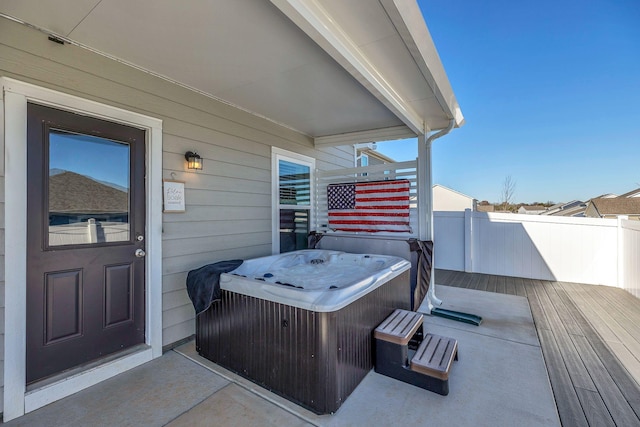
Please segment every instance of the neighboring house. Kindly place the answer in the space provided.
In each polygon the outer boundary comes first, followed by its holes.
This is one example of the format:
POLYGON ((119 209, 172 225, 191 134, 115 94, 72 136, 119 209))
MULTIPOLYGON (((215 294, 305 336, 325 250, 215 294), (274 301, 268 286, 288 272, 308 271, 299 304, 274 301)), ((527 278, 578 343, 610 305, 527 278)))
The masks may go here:
POLYGON ((569 202, 556 204, 548 208, 542 215, 559 216, 574 216, 572 217, 584 216, 584 211, 586 208, 586 203, 582 202, 578 200, 574 200, 569 202))
POLYGON ((585 211, 588 203, 582 203, 576 206, 559 211, 550 215, 554 216, 577 217, 585 217, 585 211))
POLYGON ((545 212, 548 209, 544 206, 538 205, 524 205, 519 208, 517 212, 518 214, 539 215, 545 212))
POLYGON ((384 164, 394 163, 395 160, 377 151, 377 144, 373 143, 366 143, 362 144, 357 144, 354 146, 356 150, 356 166, 362 167, 365 166, 370 166, 384 164))
POLYGON ((614 198, 599 198, 591 199, 587 204, 585 212, 585 217, 600 218, 617 218, 621 216, 626 216, 630 219, 640 219, 640 198, 636 197, 618 197, 614 198))
POLYGON ((59 171, 50 175, 48 197, 48 236, 50 246, 59 246, 71 244, 104 243, 128 239, 129 220, 128 209, 129 197, 127 190, 112 184, 97 181, 89 177, 68 171, 59 171))
POLYGON ((636 189, 631 191, 627 193, 623 194, 618 197, 622 198, 631 198, 640 197, 640 188, 638 188, 636 189))
MULTIPOLYGON (((316 174, 355 168, 354 144, 417 137, 420 142, 416 171, 420 204, 425 204, 431 190, 428 133, 461 126, 465 121, 415 0, 367 1, 292 0, 240 2, 221 0, 185 2, 47 2, 25 0, 0 3, 0 148, 3 160, 0 164, 0 236, 0 293, 0 411, 10 420, 153 359, 195 334, 195 313, 184 286, 188 271, 222 260, 255 258, 305 246, 318 205, 314 190, 316 174), (97 234, 85 243, 56 245, 46 229, 66 220, 82 232, 97 234), (89 203, 49 201, 59 179, 74 178, 60 185, 67 197, 92 192, 89 203), (74 149, 55 156, 61 134, 82 136, 74 149), (100 227, 118 227, 115 241, 100 240, 100 227), (188 168, 185 157, 195 158, 195 151, 202 161, 201 170, 188 168), (69 171, 67 176, 48 173, 57 168, 69 171), (59 159, 74 160, 67 168, 56 163, 59 159), (108 189, 107 181, 126 184, 108 189), (97 200, 108 194, 108 207, 97 200), (83 180, 89 170, 94 182, 83 180)), ((411 236, 432 240, 428 205, 424 215, 415 215, 417 225, 411 236)))
POLYGON ((477 204, 477 211, 480 212, 495 212, 495 206, 491 204, 477 204))
POLYGON ((477 200, 471 197, 441 185, 437 184, 433 186, 433 211, 462 211, 469 209, 473 211, 477 211, 477 200))
POLYGON ((79 215, 99 216, 101 220, 109 221, 116 220, 126 221, 128 209, 128 191, 119 188, 73 172, 64 171, 49 176, 49 220, 59 224, 69 223, 79 215))

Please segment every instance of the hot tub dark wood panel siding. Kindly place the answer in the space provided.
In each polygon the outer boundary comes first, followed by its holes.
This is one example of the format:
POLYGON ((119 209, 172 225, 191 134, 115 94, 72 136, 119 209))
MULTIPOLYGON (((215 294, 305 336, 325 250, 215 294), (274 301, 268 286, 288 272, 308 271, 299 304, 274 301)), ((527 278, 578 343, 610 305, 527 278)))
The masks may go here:
POLYGON ((372 330, 396 308, 409 308, 410 302, 409 272, 406 272, 343 308, 333 312, 315 312, 222 290, 222 300, 215 303, 205 312, 198 316, 196 324, 196 345, 199 353, 208 359, 249 379, 264 387, 317 413, 334 413, 351 393, 373 366, 372 330))

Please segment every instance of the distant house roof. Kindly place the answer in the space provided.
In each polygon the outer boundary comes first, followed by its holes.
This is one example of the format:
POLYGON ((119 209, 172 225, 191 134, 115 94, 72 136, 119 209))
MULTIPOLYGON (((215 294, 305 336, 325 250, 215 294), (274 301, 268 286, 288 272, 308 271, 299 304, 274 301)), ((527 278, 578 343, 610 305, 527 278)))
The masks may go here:
POLYGON ((587 208, 587 204, 583 204, 581 205, 572 207, 567 209, 559 210, 555 211, 551 213, 545 213, 545 215, 555 216, 576 217, 584 217, 586 208, 587 208))
POLYGON ((590 203, 599 215, 601 217, 607 215, 640 215, 640 198, 636 197, 618 197, 614 198, 597 198, 590 200, 590 203))
POLYGON ((553 216, 577 217, 586 217, 585 213, 587 206, 584 202, 580 205, 569 208, 561 210, 551 214, 553 216))
POLYGON ((638 188, 636 189, 631 191, 627 193, 623 194, 618 197, 622 198, 627 198, 640 197, 640 188, 638 188))
POLYGON ((526 210, 527 211, 545 211, 547 208, 545 206, 539 205, 524 205, 519 208, 526 210))
POLYGON ((489 205, 482 205, 478 204, 476 207, 478 212, 494 212, 495 210, 495 206, 493 205, 487 204, 489 205))
POLYGON ((576 208, 578 209, 582 208, 583 210, 586 208, 586 204, 583 202, 578 200, 574 200, 569 202, 564 202, 556 204, 548 208, 543 214, 548 215, 563 216, 565 211, 570 210, 573 212, 576 208))
POLYGON ((49 177, 49 211, 53 213, 122 213, 128 211, 128 193, 85 176, 72 172, 66 171, 49 177))

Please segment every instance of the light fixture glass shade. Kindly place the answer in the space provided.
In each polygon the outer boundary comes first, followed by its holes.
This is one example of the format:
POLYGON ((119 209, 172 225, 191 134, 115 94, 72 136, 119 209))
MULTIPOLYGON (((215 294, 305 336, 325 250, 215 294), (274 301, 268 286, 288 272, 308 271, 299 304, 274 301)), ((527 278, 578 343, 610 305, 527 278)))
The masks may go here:
POLYGON ((189 151, 185 153, 185 159, 186 159, 188 163, 187 167, 191 170, 202 170, 203 168, 203 161, 201 157, 201 156, 194 152, 189 151))

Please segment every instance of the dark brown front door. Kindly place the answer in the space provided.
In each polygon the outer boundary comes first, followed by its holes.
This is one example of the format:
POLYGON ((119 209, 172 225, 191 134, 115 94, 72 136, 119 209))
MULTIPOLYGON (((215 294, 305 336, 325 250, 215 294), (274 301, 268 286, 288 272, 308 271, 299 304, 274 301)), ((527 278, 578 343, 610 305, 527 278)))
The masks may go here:
POLYGON ((144 260, 145 202, 145 131, 135 128, 30 103, 28 107, 27 274, 27 345, 26 381, 29 384, 145 342, 145 264, 144 260))

